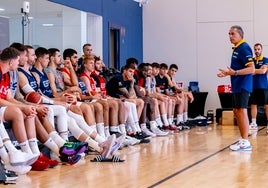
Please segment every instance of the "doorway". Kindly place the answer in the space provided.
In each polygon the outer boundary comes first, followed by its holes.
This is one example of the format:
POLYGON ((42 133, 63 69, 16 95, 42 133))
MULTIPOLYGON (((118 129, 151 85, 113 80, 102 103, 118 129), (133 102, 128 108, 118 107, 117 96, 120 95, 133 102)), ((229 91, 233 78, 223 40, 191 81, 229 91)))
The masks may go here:
POLYGON ((118 28, 110 27, 109 32, 109 66, 110 68, 114 68, 118 70, 120 69, 120 29, 118 28))

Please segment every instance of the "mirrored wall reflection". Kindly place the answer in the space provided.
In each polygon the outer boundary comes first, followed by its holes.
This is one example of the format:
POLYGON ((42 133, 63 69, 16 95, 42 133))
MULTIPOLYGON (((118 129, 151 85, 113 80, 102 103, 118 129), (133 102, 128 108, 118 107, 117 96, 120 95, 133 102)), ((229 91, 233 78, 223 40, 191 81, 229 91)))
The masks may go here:
POLYGON ((20 42, 25 44, 29 44, 35 47, 42 46, 47 48, 56 47, 62 51, 66 48, 73 48, 77 50, 78 54, 82 54, 82 47, 84 43, 92 43, 94 47, 94 51, 102 57, 102 17, 94 14, 84 12, 71 8, 44 0, 28 0, 25 2, 29 2, 29 11, 25 13, 24 9, 23 9, 25 1, 21 0, 9 0, 1 2, 0 7, 0 18, 4 18, 0 20, 0 34, 1 44, 4 44, 2 48, 13 42, 20 42), (8 32, 8 36, 3 34, 4 31, 8 32), (9 20, 5 22, 4 20, 9 20))
POLYGON ((9 43, 9 19, 5 17, 1 17, 0 15, 0 53, 1 51, 1 50, 5 48, 9 43))

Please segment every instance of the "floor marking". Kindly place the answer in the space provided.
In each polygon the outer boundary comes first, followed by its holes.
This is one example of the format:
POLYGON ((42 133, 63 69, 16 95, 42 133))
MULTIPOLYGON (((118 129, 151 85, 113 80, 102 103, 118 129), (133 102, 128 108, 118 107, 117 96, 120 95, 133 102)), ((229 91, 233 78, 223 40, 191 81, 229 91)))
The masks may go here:
MULTIPOLYGON (((181 173, 182 173, 187 170, 191 168, 208 159, 219 153, 228 148, 229 148, 229 146, 235 143, 237 142, 235 142, 231 144, 214 153, 213 153, 202 159, 182 169, 159 181, 148 187, 148 188, 152 188, 161 184, 176 176, 181 173)), ((263 127, 259 129, 258 132, 264 129, 266 127, 263 127)), ((251 136, 250 134, 249 138, 251 136)))

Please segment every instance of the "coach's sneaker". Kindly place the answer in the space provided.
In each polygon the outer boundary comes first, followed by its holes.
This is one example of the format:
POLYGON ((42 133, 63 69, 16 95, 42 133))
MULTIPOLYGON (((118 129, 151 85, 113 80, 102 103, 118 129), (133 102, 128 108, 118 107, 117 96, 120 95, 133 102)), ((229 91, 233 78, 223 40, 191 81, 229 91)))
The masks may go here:
POLYGON ((13 166, 27 165, 27 166, 32 164, 38 159, 39 155, 37 154, 32 154, 20 151, 21 150, 18 150, 14 152, 8 152, 9 157, 10 161, 10 164, 13 166))
POLYGON ((229 148, 234 151, 251 151, 252 149, 252 147, 249 141, 245 139, 239 139, 236 143, 230 146, 229 148))
POLYGON ((255 123, 250 123, 249 128, 249 130, 258 130, 258 125, 255 123))

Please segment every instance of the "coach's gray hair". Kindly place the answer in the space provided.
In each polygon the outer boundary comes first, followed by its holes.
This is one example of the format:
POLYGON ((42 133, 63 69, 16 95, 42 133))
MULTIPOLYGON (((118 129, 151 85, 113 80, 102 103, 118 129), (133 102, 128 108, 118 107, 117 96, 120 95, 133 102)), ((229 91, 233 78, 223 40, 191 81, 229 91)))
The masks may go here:
POLYGON ((243 39, 244 35, 244 32, 241 26, 235 25, 230 28, 232 29, 237 29, 237 31, 243 39))

